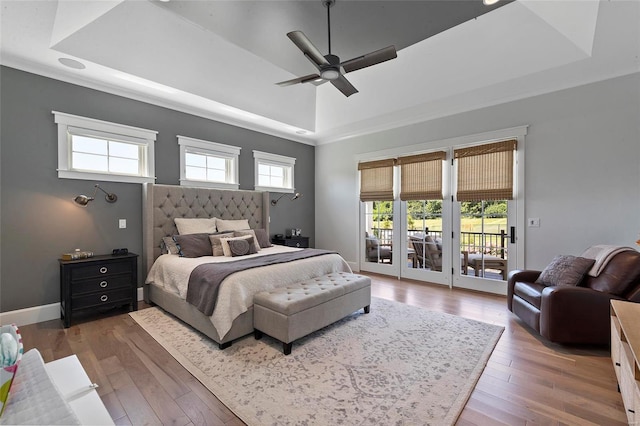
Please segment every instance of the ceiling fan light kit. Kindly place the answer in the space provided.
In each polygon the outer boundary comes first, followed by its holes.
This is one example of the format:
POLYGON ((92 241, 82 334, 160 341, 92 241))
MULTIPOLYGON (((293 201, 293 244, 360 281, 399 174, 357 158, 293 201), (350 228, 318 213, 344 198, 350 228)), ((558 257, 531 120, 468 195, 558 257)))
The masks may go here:
POLYGON ((318 85, 328 81, 330 82, 347 97, 359 91, 344 77, 344 74, 350 72, 393 59, 397 57, 395 46, 392 45, 382 49, 342 62, 339 57, 331 53, 330 9, 335 4, 335 0, 322 0, 322 4, 327 8, 328 45, 329 53, 324 55, 315 47, 302 31, 293 31, 286 34, 298 48, 302 51, 304 55, 317 69, 320 74, 313 74, 277 83, 276 84, 280 86, 287 86, 300 83, 312 83, 318 85))

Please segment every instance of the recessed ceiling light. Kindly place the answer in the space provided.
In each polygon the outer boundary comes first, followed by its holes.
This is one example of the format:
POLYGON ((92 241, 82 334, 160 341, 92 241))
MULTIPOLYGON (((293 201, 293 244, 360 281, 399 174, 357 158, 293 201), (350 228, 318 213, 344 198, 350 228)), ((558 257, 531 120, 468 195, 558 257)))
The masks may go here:
POLYGON ((488 6, 495 4, 499 1, 501 0, 483 0, 483 3, 488 6))
POLYGON ((71 68, 80 70, 81 69, 85 69, 86 67, 84 64, 76 60, 69 58, 59 58, 58 61, 63 65, 71 68))

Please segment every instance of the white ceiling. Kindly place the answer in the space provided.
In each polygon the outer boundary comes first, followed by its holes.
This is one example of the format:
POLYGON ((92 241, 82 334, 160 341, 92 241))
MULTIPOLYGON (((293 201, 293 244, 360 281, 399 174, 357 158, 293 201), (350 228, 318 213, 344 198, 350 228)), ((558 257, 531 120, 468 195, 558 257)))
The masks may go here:
POLYGON ((488 10, 480 0, 394 1, 339 0, 331 10, 332 52, 345 60, 393 44, 399 50, 397 59, 347 74, 348 78, 360 92, 347 98, 330 85, 297 85, 281 88, 273 83, 316 71, 285 34, 293 30, 302 30, 323 53, 327 53, 326 11, 319 0, 289 1, 59 1, 1 1, 0 64, 102 90, 310 144, 329 143, 364 134, 640 71, 640 0, 519 0, 488 10), (60 64, 61 57, 80 61, 87 67, 78 71, 60 64))

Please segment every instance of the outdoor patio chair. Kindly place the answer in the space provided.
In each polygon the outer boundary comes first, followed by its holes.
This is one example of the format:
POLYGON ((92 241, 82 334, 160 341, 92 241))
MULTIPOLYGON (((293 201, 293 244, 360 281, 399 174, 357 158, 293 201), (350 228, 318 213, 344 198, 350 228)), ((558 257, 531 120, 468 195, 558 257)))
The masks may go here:
POLYGON ((418 262, 419 267, 431 269, 433 271, 442 271, 442 251, 430 235, 426 235, 424 236, 409 236, 412 245, 418 262))

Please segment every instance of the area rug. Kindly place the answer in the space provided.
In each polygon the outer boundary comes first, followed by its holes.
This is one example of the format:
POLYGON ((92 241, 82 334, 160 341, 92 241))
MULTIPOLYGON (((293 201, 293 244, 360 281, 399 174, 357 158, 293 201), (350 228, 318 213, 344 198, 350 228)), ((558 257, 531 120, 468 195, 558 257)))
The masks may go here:
POLYGON ((179 362, 210 390, 215 396, 248 425, 392 425, 449 425, 454 423, 462 410, 502 332, 502 327, 410 306, 401 303, 373 298, 370 315, 361 310, 334 324, 295 342, 290 356, 283 355, 281 344, 268 336, 256 341, 251 335, 235 341, 231 347, 221 351, 214 342, 156 306, 129 314, 179 362))

